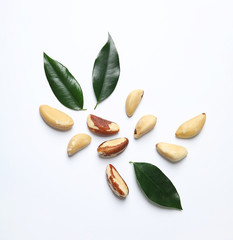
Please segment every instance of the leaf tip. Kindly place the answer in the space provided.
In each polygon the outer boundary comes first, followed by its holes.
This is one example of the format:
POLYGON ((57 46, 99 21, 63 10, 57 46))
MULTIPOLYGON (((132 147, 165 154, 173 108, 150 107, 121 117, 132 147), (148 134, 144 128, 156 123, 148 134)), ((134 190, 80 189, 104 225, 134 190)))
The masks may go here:
POLYGON ((176 204, 173 205, 173 207, 179 210, 183 210, 181 203, 180 197, 178 197, 176 204))
POLYGON ((44 62, 46 59, 48 61, 50 57, 44 52, 43 53, 44 62))
POLYGON ((181 203, 179 203, 178 209, 181 210, 183 210, 181 203))
POLYGON ((114 43, 112 38, 109 32, 108 33, 108 42, 113 42, 114 43))

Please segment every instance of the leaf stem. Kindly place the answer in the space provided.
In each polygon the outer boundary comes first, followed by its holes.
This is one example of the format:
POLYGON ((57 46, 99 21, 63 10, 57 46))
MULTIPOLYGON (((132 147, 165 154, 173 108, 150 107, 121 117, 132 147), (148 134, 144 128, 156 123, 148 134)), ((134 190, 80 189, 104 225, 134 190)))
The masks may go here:
POLYGON ((94 111, 96 108, 99 103, 97 100, 96 106, 95 104, 94 111))
POLYGON ((131 161, 130 161, 129 163, 135 163, 131 161))
POLYGON ((86 111, 88 109, 80 109, 86 111))

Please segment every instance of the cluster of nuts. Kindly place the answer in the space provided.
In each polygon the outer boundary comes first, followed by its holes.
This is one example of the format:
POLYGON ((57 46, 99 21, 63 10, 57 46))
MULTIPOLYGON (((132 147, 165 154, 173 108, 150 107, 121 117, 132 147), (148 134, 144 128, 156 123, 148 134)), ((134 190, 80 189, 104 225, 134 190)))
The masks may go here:
MULTIPOLYGON (((40 113, 45 122, 50 126, 56 129, 63 130, 68 130, 72 127, 74 123, 71 117, 60 111, 47 105, 40 105, 40 113)), ((87 118, 87 125, 90 131, 96 134, 106 136, 112 135, 118 133, 120 129, 119 125, 113 122, 91 114, 87 118)), ((191 138, 197 135, 203 127, 206 119, 206 114, 203 113, 183 123, 176 131, 176 137, 181 138, 191 138)), ((98 154, 102 157, 113 157, 119 154, 125 150, 129 142, 129 141, 126 137, 122 137, 106 141, 100 144, 97 149, 98 154)), ((106 169, 107 180, 112 191, 118 196, 124 198, 128 195, 129 191, 128 186, 113 165, 109 164, 106 169)), ((188 152, 185 147, 173 144, 160 142, 156 144, 156 148, 160 155, 173 162, 179 161, 187 156, 188 152)), ((157 119, 154 115, 144 115, 137 123, 134 132, 134 138, 137 139, 141 137, 150 131, 156 126, 157 119)), ((91 142, 91 137, 87 134, 81 133, 72 137, 68 144, 67 151, 68 155, 71 156, 85 147, 91 142)), ((143 96, 144 90, 138 89, 130 93, 127 98, 125 107, 127 116, 130 117, 133 115, 143 96)))

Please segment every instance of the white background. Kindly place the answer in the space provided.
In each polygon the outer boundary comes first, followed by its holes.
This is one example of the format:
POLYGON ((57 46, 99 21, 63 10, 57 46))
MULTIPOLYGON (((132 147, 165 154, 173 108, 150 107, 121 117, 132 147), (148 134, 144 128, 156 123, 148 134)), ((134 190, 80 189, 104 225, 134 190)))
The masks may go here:
POLYGON ((0 15, 0 108, 1 112, 0 135, 0 240, 25 240, 128 239, 205 239, 228 240, 233 239, 232 223, 233 219, 233 162, 232 153, 233 131, 233 112, 232 108, 233 96, 233 4, 232 0, 160 1, 105 1, 77 0, 57 1, 1 0, 0 15), (183 211, 160 208, 148 201, 137 185, 133 168, 129 161, 149 162, 159 167, 172 181, 180 194, 183 211), (54 96, 45 77, 43 66, 43 51, 65 65, 81 84, 84 94, 84 107, 89 110, 77 112, 64 107, 54 96), (119 53, 121 68, 121 75, 114 93, 93 111, 96 102, 92 86, 92 70, 94 61, 99 51, 107 40, 107 32, 111 34, 119 53), (91 113, 115 121, 120 125, 121 129, 117 137, 124 136, 129 138, 129 147, 120 155, 112 159, 102 159, 97 156, 96 148, 100 143, 109 138, 98 137, 90 133, 86 125, 86 116, 91 113), (39 113, 40 104, 47 104, 63 111, 70 115, 75 123, 71 131, 64 132, 56 131, 45 124, 39 113), (185 140, 175 138, 175 132, 179 124, 203 112, 207 113, 207 121, 201 133, 193 139, 185 140), (115 197, 106 182, 105 167, 110 163, 114 165, 128 184, 130 193, 126 200, 121 200, 115 197), (188 157, 174 165, 163 158, 155 151, 155 144, 161 141, 184 145, 189 151, 188 157), (132 136, 136 122, 145 114, 154 114, 158 119, 157 124, 153 131, 136 141, 132 136), (66 149, 68 142, 73 135, 83 132, 92 135, 92 142, 88 147, 70 158, 67 156, 66 149), (125 113, 125 100, 129 92, 140 87, 145 91, 144 97, 133 117, 129 119, 125 113))

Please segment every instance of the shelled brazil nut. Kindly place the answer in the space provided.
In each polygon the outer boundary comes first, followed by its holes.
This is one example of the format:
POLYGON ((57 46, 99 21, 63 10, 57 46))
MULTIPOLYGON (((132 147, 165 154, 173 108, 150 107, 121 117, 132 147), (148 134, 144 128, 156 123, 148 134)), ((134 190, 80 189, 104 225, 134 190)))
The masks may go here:
POLYGON ((172 162, 177 162, 181 160, 187 156, 188 152, 186 148, 182 146, 168 143, 160 142, 156 144, 156 149, 159 153, 162 156, 172 162))
POLYGON ((77 152, 81 150, 87 146, 91 141, 91 137, 87 134, 81 133, 76 135, 71 138, 68 144, 67 151, 68 155, 71 156, 77 152))
POLYGON ((203 113, 185 122, 177 129, 176 134, 175 132, 176 137, 181 138, 191 138, 197 135, 202 129, 205 123, 206 119, 206 115, 207 114, 203 113))
POLYGON ((72 118, 63 112, 47 105, 41 105, 39 108, 39 109, 41 116, 46 123, 53 128, 64 131, 67 130, 71 129, 74 123, 72 118))
POLYGON ((134 131, 134 135, 135 139, 137 139, 141 137, 150 131, 155 127, 157 120, 157 118, 153 115, 146 115, 142 117, 141 117, 137 123, 134 131))
POLYGON ((125 107, 127 116, 130 117, 133 115, 136 109, 141 101, 142 98, 144 94, 144 91, 141 89, 137 89, 129 93, 129 95, 127 97, 125 107))

